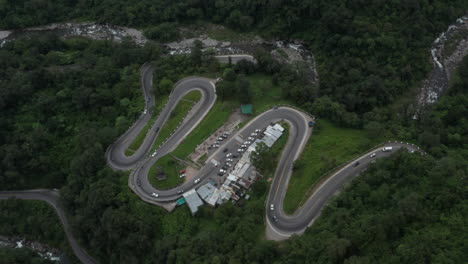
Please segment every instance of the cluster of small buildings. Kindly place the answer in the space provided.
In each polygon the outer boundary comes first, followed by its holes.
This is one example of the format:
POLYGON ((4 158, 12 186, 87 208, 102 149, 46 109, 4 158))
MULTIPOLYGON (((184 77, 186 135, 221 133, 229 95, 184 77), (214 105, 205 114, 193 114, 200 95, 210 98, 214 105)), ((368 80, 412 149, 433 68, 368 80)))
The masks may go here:
POLYGON ((250 189, 251 185, 257 180, 257 174, 254 167, 251 162, 250 157, 252 152, 256 151, 256 146, 261 142, 265 143, 267 147, 272 147, 275 142, 280 138, 284 131, 284 128, 278 124, 267 126, 261 135, 261 137, 255 140, 242 155, 240 159, 229 173, 227 178, 221 186, 216 187, 216 182, 212 179, 197 189, 193 189, 184 193, 183 198, 188 205, 192 213, 195 214, 200 206, 203 205, 203 201, 209 205, 215 207, 228 201, 231 200, 235 203, 242 197, 248 200, 250 195, 245 195, 246 191, 250 189))

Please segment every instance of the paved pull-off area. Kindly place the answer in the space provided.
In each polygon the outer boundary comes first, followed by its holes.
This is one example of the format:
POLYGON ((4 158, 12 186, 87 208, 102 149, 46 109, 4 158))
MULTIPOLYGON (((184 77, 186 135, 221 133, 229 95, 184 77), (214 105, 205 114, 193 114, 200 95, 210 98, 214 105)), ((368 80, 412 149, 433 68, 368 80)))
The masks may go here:
MULTIPOLYGON (((307 227, 317 218, 326 202, 344 185, 345 181, 358 174, 368 166, 371 161, 377 158, 389 156, 399 148, 406 147, 411 151, 416 150, 414 146, 400 142, 386 143, 381 147, 393 147, 393 151, 383 152, 380 148, 367 153, 344 167, 318 186, 307 202, 292 215, 286 215, 282 207, 288 184, 292 171, 293 163, 299 156, 312 133, 312 128, 308 126, 312 117, 306 113, 290 107, 279 107, 267 111, 257 116, 236 133, 230 136, 221 149, 217 149, 207 160, 206 165, 199 170, 196 176, 182 185, 168 190, 157 190, 149 183, 148 174, 151 167, 158 159, 175 149, 182 141, 201 121, 213 106, 216 100, 216 92, 215 81, 200 77, 191 77, 183 79, 176 83, 167 102, 156 120, 149 130, 141 146, 130 156, 125 156, 125 151, 133 140, 150 120, 151 114, 147 109, 153 109, 155 105, 155 99, 152 91, 152 79, 153 69, 148 63, 141 67, 141 82, 146 105, 145 110, 137 121, 113 144, 106 151, 106 159, 110 167, 116 170, 132 170, 128 183, 130 188, 144 201, 158 205, 163 205, 181 198, 183 193, 206 183, 210 177, 216 175, 219 170, 210 160, 222 160, 225 156, 222 149, 227 148, 231 150, 237 149, 238 143, 237 138, 246 138, 257 129, 262 129, 274 122, 285 121, 290 125, 289 137, 278 164, 266 203, 266 229, 267 238, 275 240, 286 239, 293 234, 302 234, 307 227), (202 95, 200 100, 172 135, 154 152, 150 151, 153 143, 173 110, 184 95, 193 90, 199 90, 202 95), (375 152, 375 157, 369 156, 375 152), (197 178, 201 179, 195 183, 197 178)), ((58 201, 58 193, 50 190, 0 192, 0 199, 15 197, 20 199, 43 200, 53 206, 60 218, 71 246, 79 259, 84 263, 97 263, 83 249, 79 247, 70 230, 65 214, 58 201)), ((243 58, 253 61, 252 56, 245 55, 232 55, 232 62, 235 63, 243 58)), ((222 61, 229 60, 226 56, 218 58, 222 61)))

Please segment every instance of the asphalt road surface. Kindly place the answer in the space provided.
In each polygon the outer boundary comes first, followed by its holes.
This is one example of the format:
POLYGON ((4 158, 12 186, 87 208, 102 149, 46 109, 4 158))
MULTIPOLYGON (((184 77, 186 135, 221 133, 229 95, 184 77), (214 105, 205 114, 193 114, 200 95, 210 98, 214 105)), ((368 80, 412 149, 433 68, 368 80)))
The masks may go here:
MULTIPOLYGON (((384 145, 393 147, 393 151, 385 152, 375 149, 376 157, 370 158, 370 153, 358 158, 359 164, 355 165, 355 161, 342 169, 320 185, 303 206, 292 215, 286 215, 282 208, 294 161, 298 158, 313 130, 307 124, 312 118, 307 114, 299 110, 288 107, 280 107, 266 111, 252 120, 239 131, 223 141, 223 145, 207 159, 206 163, 190 181, 169 190, 157 190, 149 183, 148 176, 151 167, 158 159, 175 149, 180 143, 201 120, 210 109, 216 99, 215 81, 204 78, 190 77, 178 82, 169 98, 169 102, 163 109, 147 137, 142 145, 133 156, 127 157, 124 153, 130 143, 144 125, 146 120, 143 116, 121 138, 108 149, 107 156, 109 165, 115 169, 123 169, 134 168, 129 179, 129 186, 140 198, 147 202, 157 204, 176 201, 187 191, 200 186, 211 178, 216 178, 220 168, 215 163, 225 164, 226 154, 231 153, 235 154, 240 145, 257 129, 263 129, 270 124, 280 121, 287 121, 290 127, 289 138, 281 156, 270 190, 266 205, 267 232, 276 234, 271 239, 283 239, 293 234, 301 234, 313 221, 319 214, 321 209, 333 194, 349 179, 367 167, 372 160, 390 155, 399 148, 404 147, 414 149, 412 145, 401 143, 388 143, 384 145), (163 125, 178 102, 186 93, 195 89, 202 91, 202 101, 190 115, 179 127, 158 149, 153 156, 148 151, 157 136, 153 129, 163 125), (269 209, 272 204, 275 210, 269 209), (199 182, 195 183, 198 178, 199 182)), ((142 69, 142 81, 144 91, 151 91, 151 67, 142 69)), ((153 103, 154 99, 149 92, 145 92, 147 102, 153 103)), ((237 62, 243 56, 233 56, 233 63, 237 62)), ((227 55, 221 58, 226 59, 227 55)))
POLYGON ((17 191, 0 191, 0 199, 4 199, 15 198, 25 200, 40 200, 46 202, 54 208, 64 228, 66 236, 71 247, 73 251, 77 257, 82 263, 89 264, 99 263, 88 255, 84 249, 80 247, 73 235, 71 231, 66 217, 65 212, 59 202, 59 195, 57 191, 51 190, 39 189, 41 190, 17 191))
MULTIPOLYGON (((278 240, 286 239, 293 234, 301 234, 319 216, 320 211, 329 199, 342 187, 345 182, 365 169, 375 159, 389 156, 400 148, 419 151, 412 145, 400 142, 386 143, 384 147, 394 147, 391 152, 383 152, 381 148, 371 151, 351 162, 320 184, 304 204, 292 215, 285 214, 282 207, 292 170, 293 163, 299 156, 312 133, 312 128, 308 126, 308 122, 312 119, 309 115, 299 110, 288 107, 280 107, 266 111, 253 119, 240 130, 223 141, 223 145, 208 158, 206 165, 202 167, 192 180, 172 189, 166 190, 157 190, 149 182, 148 177, 149 169, 160 158, 175 149, 188 134, 198 125, 215 103, 216 99, 215 80, 199 77, 191 77, 180 80, 176 84, 159 116, 149 130, 141 146, 130 156, 125 156, 125 151, 150 119, 152 110, 156 102, 152 91, 152 79, 153 69, 148 63, 141 67, 141 83, 146 103, 145 110, 137 121, 114 143, 107 150, 105 155, 109 166, 116 170, 132 170, 129 179, 129 187, 143 200, 150 203, 158 204, 172 202, 181 197, 184 192, 200 186, 219 173, 219 168, 214 164, 226 162, 226 153, 235 153, 241 144, 257 129, 263 129, 270 124, 282 121, 289 123, 289 137, 278 164, 266 203, 267 238, 278 240), (150 151, 160 129, 168 119, 172 111, 183 96, 192 90, 199 90, 202 95, 200 100, 172 135, 154 152, 150 151), (199 183, 195 183, 196 179, 200 179, 199 183), (370 157, 375 152, 376 157, 370 157), (275 210, 270 210, 272 204, 275 210), (154 198, 153 193, 159 194, 154 198)), ((65 214, 58 201, 58 193, 50 190, 0 192, 0 199, 15 197, 20 199, 37 200, 45 201, 54 207, 64 227, 69 242, 78 258, 84 263, 96 263, 77 243, 70 231, 65 214)), ((243 58, 255 62, 251 55, 231 55, 234 64, 243 58)), ((221 62, 227 62, 229 56, 217 56, 221 62)))

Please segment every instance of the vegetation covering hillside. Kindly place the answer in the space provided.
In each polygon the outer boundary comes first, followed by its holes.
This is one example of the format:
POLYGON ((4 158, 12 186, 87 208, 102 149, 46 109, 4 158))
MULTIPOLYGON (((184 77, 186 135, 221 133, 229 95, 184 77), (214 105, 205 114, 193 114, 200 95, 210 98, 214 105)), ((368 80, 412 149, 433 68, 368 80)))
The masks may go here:
MULTIPOLYGON (((359 0, 360 1, 322 0, 276 1, 272 2, 258 1, 193 1, 141 0, 73 1, 60 0, 48 1, 23 0, 2 2, 0 6, 0 28, 15 28, 73 19, 80 19, 140 27, 150 27, 164 22, 189 23, 207 20, 216 23, 222 23, 238 31, 254 30, 265 37, 302 39, 314 51, 319 63, 319 73, 322 81, 320 89, 313 94, 301 87, 293 87, 296 100, 305 98, 309 101, 319 97, 328 95, 343 106, 346 110, 362 114, 392 102, 422 79, 430 68, 428 57, 430 44, 440 32, 468 10, 468 2, 463 0, 409 1, 405 0, 387 1, 359 0)), ((161 36, 174 35, 175 24, 169 24, 148 31, 161 36)), ((276 73, 282 77, 289 73, 276 73)))
MULTIPOLYGON (((377 163, 345 188, 306 233, 283 244, 264 240, 264 199, 269 187, 266 178, 253 186, 252 199, 239 207, 228 203, 215 210, 204 206, 197 216, 191 217, 187 208, 181 208, 170 214, 158 207, 144 203, 128 189, 126 173, 112 171, 105 163, 104 150, 140 115, 144 104, 139 87, 139 68, 146 60, 153 60, 158 73, 155 77, 156 95, 164 95, 171 83, 188 74, 220 71, 221 66, 198 48, 190 55, 164 57, 161 47, 151 43, 141 49, 126 41, 121 44, 77 38, 62 40, 48 35, 11 42, 0 50, 0 186, 4 189, 33 188, 59 188, 75 234, 91 255, 104 263, 459 263, 467 259, 468 166, 468 58, 463 64, 451 88, 432 109, 424 109, 414 121, 412 110, 395 99, 420 81, 428 70, 428 47, 437 34, 468 8, 466 1, 338 1, 250 1, 93 1, 23 1, 0 1, 0 28, 22 27, 70 19, 88 19, 118 24, 144 27, 166 22, 182 23, 196 19, 222 23, 237 30, 255 30, 266 36, 304 39, 317 55, 321 80, 320 88, 309 84, 304 76, 273 60, 267 52, 257 51, 258 68, 246 62, 223 71, 226 81, 220 84, 220 99, 235 96, 249 84, 247 76, 258 73, 270 76, 274 84, 282 88, 281 100, 289 100, 322 118, 327 118, 339 125, 364 129, 371 140, 382 136, 416 142, 430 154, 425 156, 401 152, 377 163)), ((59 246, 62 234, 44 236, 28 229, 12 229, 10 221, 0 221, 0 230, 11 230, 8 235, 25 232, 59 246)), ((2 215, 14 215, 20 201, 8 201, 1 205, 2 215)), ((30 253, 1 253, 18 262, 30 253)), ((41 215, 28 204, 31 219, 41 215)), ((239 96, 238 101, 252 100, 247 96, 239 96)))

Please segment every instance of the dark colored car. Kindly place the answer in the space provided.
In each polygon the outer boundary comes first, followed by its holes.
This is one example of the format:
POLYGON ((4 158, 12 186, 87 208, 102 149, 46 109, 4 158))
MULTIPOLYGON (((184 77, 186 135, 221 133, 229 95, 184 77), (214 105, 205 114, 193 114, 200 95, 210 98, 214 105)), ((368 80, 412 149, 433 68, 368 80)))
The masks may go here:
POLYGON ((223 151, 225 154, 228 150, 228 148, 225 148, 223 151))
POLYGON ((355 167, 359 165, 361 163, 359 161, 355 163, 354 164, 353 166, 355 167))

